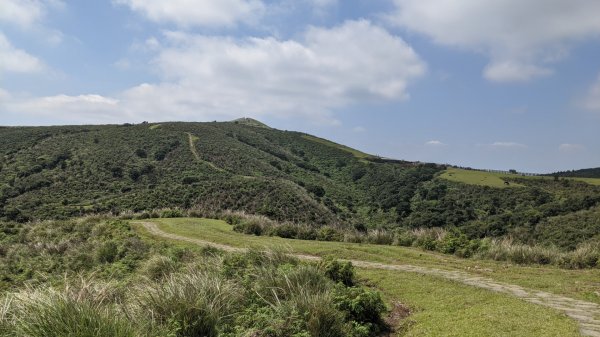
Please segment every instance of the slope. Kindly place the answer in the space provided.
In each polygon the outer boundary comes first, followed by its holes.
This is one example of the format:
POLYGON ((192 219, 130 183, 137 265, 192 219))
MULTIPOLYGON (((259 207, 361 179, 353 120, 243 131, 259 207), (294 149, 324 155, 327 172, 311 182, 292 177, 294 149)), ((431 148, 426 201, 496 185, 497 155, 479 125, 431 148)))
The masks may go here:
POLYGON ((360 231, 381 227, 389 229, 443 227, 458 231, 471 239, 487 237, 511 237, 519 242, 548 244, 570 249, 585 241, 596 240, 599 234, 595 223, 588 220, 583 228, 577 225, 578 218, 592 219, 600 202, 600 187, 592 185, 596 180, 581 180, 492 175, 473 176, 473 172, 453 169, 444 172, 444 165, 424 164, 379 158, 333 142, 303 133, 277 130, 249 118, 231 122, 136 124, 88 126, 24 127, 0 128, 0 220, 23 222, 36 219, 67 218, 93 213, 151 212, 164 208, 194 209, 206 216, 230 209, 263 215, 275 220, 302 223, 315 227, 329 225, 360 231), (556 234, 566 227, 572 228, 568 238, 556 234))

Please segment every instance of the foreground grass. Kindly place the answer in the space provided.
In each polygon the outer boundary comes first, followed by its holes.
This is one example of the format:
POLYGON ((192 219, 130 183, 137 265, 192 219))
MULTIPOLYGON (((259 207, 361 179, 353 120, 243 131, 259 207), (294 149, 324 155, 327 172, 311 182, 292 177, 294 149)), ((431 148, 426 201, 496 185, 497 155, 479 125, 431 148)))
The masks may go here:
POLYGON ((404 327, 404 336, 578 336, 577 327, 567 318, 543 307, 526 303, 518 299, 484 290, 433 277, 409 273, 379 270, 363 270, 359 271, 360 276, 366 278, 389 298, 397 299, 411 308, 411 313, 404 327))
POLYGON ((567 270, 549 266, 519 266, 508 263, 485 260, 463 259, 448 255, 428 252, 419 249, 393 246, 331 242, 309 241, 284 239, 276 237, 260 237, 241 234, 232 231, 231 226, 220 220, 185 218, 175 219, 153 219, 159 228, 167 232, 238 247, 244 247, 263 248, 277 246, 288 247, 296 252, 320 256, 334 256, 338 258, 353 259, 393 264, 408 264, 442 269, 467 271, 475 275, 487 277, 499 281, 588 301, 600 303, 600 269, 572 270, 567 270))
MULTIPOLYGON (((499 188, 522 187, 524 185, 512 182, 508 185, 505 184, 505 178, 545 179, 555 179, 552 177, 545 177, 523 176, 516 174, 511 174, 487 172, 472 170, 467 170, 454 168, 450 168, 440 175, 441 178, 451 181, 474 185, 485 186, 499 188)), ((592 178, 565 178, 567 179, 585 182, 591 185, 600 186, 600 179, 592 178)))
MULTIPOLYGON (((359 276, 369 281, 384 293, 389 301, 397 300, 410 306, 412 313, 408 321, 404 322, 404 332, 408 336, 578 336, 576 323, 565 316, 552 310, 524 302, 512 297, 464 285, 451 281, 435 277, 403 272, 359 269, 359 276)), ((344 243, 289 240, 279 238, 248 236, 231 231, 230 226, 221 221, 215 220, 178 218, 180 219, 153 219, 163 231, 185 236, 233 246, 261 248, 277 246, 287 248, 299 253, 390 263, 404 263, 450 269, 470 270, 475 273, 486 268, 475 269, 466 262, 472 262, 400 247, 350 244, 344 243)), ((183 246, 190 244, 176 243, 183 246)))

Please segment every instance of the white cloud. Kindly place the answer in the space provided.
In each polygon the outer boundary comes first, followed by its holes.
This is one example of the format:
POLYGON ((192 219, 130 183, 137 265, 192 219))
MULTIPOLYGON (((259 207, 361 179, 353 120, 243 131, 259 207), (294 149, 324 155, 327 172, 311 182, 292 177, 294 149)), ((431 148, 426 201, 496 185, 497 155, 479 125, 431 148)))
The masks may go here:
POLYGON ((224 26, 233 26, 240 22, 253 22, 264 13, 265 6, 261 0, 171 0, 167 1, 161 0, 113 0, 114 3, 127 6, 132 10, 142 14, 152 21, 163 23, 173 23, 181 27, 207 26, 211 27, 224 26))
POLYGON ((507 148, 505 149, 512 148, 519 148, 524 149, 522 148, 527 148, 527 146, 523 144, 515 142, 495 142, 491 144, 490 143, 490 147, 495 148, 507 148))
POLYGON ((27 73, 33 73, 41 71, 43 69, 43 65, 41 61, 35 57, 22 50, 15 48, 10 42, 4 34, 0 31, 0 73, 4 72, 27 73))
POLYGON ((558 148, 560 152, 567 153, 579 152, 585 149, 585 148, 583 145, 579 144, 572 144, 566 143, 564 144, 560 144, 558 148))
POLYGON ((75 96, 62 95, 33 98, 25 98, 11 97, 4 105, 3 109, 10 113, 24 114, 28 116, 34 116, 42 118, 46 117, 61 121, 64 123, 70 123, 117 122, 117 116, 127 117, 122 115, 126 112, 122 110, 117 99, 110 98, 92 94, 75 96))
POLYGON ((31 0, 2 0, 2 3, 0 13, 0 22, 5 22, 15 24, 24 27, 29 27, 39 20, 44 14, 44 5, 41 1, 31 0))
POLYGON ((417 54, 401 39, 366 21, 352 21, 331 29, 310 28, 301 39, 283 41, 272 38, 248 38, 242 39, 202 36, 175 32, 168 32, 152 65, 162 79, 160 83, 145 83, 105 99, 90 100, 90 96, 59 96, 55 99, 47 98, 24 104, 32 99, 20 100, 10 106, 13 111, 25 110, 33 114, 41 106, 60 115, 69 113, 78 121, 77 113, 103 116, 112 114, 115 121, 122 120, 121 115, 141 120, 192 120, 225 119, 242 116, 257 117, 268 115, 280 117, 302 116, 316 123, 338 124, 332 116, 332 110, 357 103, 386 100, 404 100, 408 98, 407 88, 413 80, 423 75, 426 67, 417 54))
POLYGON ((585 109, 595 111, 600 111, 600 75, 598 75, 596 82, 592 85, 588 91, 586 96, 583 101, 582 104, 585 109))
POLYGON ((363 133, 367 131, 365 127, 359 126, 355 126, 357 127, 352 128, 352 131, 356 133, 363 133))
POLYGON ((484 78, 498 82, 523 81, 552 74, 551 64, 565 57, 568 53, 569 45, 582 39, 600 37, 600 21, 597 16, 600 11, 600 1, 594 0, 459 0, 394 0, 398 10, 387 19, 392 23, 429 36, 437 43, 482 52, 490 57, 490 62, 484 71, 484 78))
POLYGON ((438 140, 431 140, 429 141, 428 141, 424 144, 427 146, 436 147, 444 146, 448 145, 438 140))

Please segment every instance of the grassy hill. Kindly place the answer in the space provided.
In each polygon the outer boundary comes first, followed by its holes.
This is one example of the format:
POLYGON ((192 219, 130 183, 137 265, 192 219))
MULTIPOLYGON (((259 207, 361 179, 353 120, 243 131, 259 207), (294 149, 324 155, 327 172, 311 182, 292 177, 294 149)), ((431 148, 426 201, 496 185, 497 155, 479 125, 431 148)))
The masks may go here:
POLYGON ((385 228, 389 230, 440 227, 455 230, 471 239, 487 237, 509 237, 519 242, 548 244, 570 249, 585 241, 595 240, 600 230, 593 220, 600 203, 600 179, 560 179, 497 174, 446 168, 436 164, 420 164, 379 158, 327 140, 302 133, 274 129, 248 118, 229 122, 137 124, 93 126, 21 127, 0 127, 0 220, 22 222, 37 219, 63 219, 94 213, 149 212, 165 208, 193 209, 208 215, 229 209, 265 216, 277 221, 299 223, 314 227, 327 225, 354 230, 385 228), (560 234, 566 227, 569 233, 568 237, 560 234))

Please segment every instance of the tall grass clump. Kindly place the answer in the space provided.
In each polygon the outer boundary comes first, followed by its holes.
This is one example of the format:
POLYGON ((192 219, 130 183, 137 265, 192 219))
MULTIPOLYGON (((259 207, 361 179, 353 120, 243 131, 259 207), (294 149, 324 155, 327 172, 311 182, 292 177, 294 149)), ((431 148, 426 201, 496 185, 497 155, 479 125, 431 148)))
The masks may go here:
POLYGON ((177 262, 173 258, 160 255, 153 256, 144 263, 142 267, 142 274, 151 279, 156 281, 164 278, 168 276, 177 270, 179 266, 177 262))
POLYGON ((594 268, 600 266, 600 243, 596 242, 590 242, 581 244, 574 251, 564 251, 554 247, 547 247, 536 245, 527 245, 516 243, 509 239, 502 240, 487 240, 486 249, 482 249, 476 256, 479 258, 484 258, 499 261, 505 261, 520 264, 556 265, 564 268, 575 269, 594 268))
POLYGON ((200 336, 213 337, 219 335, 219 325, 231 315, 235 309, 235 304, 239 299, 240 289, 236 284, 226 279, 214 271, 189 269, 186 273, 174 274, 159 282, 141 285, 134 294, 135 310, 142 320, 146 317, 151 317, 150 330, 168 327, 171 331, 175 331, 177 336, 200 336))
POLYGON ((48 288, 29 288, 7 296, 0 317, 0 331, 7 336, 54 337, 133 337, 137 335, 135 329, 118 308, 113 285, 100 286, 88 283, 73 287, 69 285, 62 289, 48 288))
POLYGON ((498 261, 507 261, 519 264, 556 264, 560 259, 560 254, 556 249, 533 245, 527 245, 516 243, 509 239, 502 240, 493 240, 487 249, 477 254, 478 257, 490 259, 498 261))
POLYGON ((600 241, 593 241, 578 245, 577 249, 566 254, 562 261, 563 266, 576 269, 590 268, 595 267, 600 267, 600 241))

